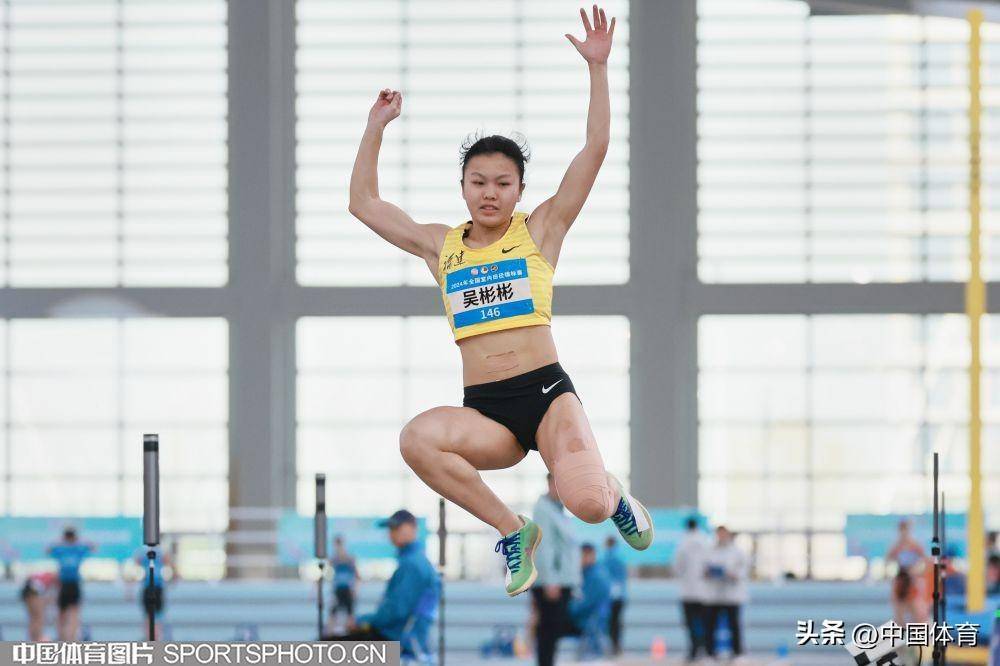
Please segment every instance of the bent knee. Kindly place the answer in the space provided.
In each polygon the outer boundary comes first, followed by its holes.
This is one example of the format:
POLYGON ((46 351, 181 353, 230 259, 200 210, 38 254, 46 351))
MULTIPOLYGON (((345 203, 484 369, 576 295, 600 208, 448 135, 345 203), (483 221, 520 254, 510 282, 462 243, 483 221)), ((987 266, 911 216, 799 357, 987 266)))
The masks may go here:
POLYGON ((586 523, 597 524, 607 520, 613 513, 613 508, 608 499, 614 495, 609 485, 608 487, 595 492, 589 497, 578 498, 572 505, 567 505, 571 513, 586 523))
POLYGON ((421 413, 409 421, 400 432, 399 441, 401 455, 408 464, 419 463, 428 455, 438 450, 446 432, 443 412, 446 408, 436 407, 421 413))
POLYGON ((565 454, 555 461, 553 472, 556 488, 563 505, 575 516, 587 523, 600 523, 610 517, 615 509, 615 491, 609 479, 599 452, 595 448, 565 454))

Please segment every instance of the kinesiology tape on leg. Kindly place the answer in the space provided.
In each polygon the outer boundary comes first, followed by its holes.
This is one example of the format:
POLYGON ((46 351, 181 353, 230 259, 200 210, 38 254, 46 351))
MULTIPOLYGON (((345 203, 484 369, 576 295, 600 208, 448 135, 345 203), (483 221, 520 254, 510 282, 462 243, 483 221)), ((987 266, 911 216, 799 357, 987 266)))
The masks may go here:
POLYGON ((563 454, 555 462, 552 470, 557 491, 564 506, 573 514, 585 522, 594 523, 601 522, 611 516, 615 509, 614 491, 609 482, 600 453, 596 450, 585 450, 563 454))

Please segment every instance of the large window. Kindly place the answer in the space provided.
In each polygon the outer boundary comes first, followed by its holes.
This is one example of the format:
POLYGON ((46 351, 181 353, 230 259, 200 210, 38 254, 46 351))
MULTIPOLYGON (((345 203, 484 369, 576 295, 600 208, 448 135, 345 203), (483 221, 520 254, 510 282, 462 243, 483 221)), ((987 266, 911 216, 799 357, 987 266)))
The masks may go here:
MULTIPOLYGON (((314 501, 314 473, 327 473, 328 513, 344 515, 379 515, 405 506, 419 515, 436 517, 437 497, 404 463, 398 451, 398 434, 404 423, 421 412, 437 405, 462 405, 462 382, 459 351, 452 341, 446 321, 440 317, 333 317, 302 319, 298 326, 298 510, 309 513, 314 501)), ((554 322, 553 331, 563 365, 571 375, 583 402, 607 466, 626 483, 629 471, 629 357, 628 320, 621 317, 563 317, 554 322)), ((484 473, 484 478, 504 501, 519 511, 528 511, 545 487, 545 468, 537 454, 531 454, 513 469, 484 473)), ((464 512, 455 510, 448 523, 453 529, 480 528, 480 523, 464 512)))
MULTIPOLYGON (((362 3, 325 0, 299 0, 297 4, 297 188, 298 281, 308 285, 433 285, 425 264, 388 244, 347 213, 349 176, 370 108, 379 90, 388 87, 404 91, 403 113, 385 132, 379 167, 381 196, 408 211, 418 222, 457 225, 469 218, 460 190, 459 148, 466 136, 475 132, 525 134, 533 152, 524 177, 527 185, 519 210, 529 211, 554 193, 569 163, 584 143, 589 90, 587 66, 563 34, 582 32, 578 3, 562 0, 546 2, 505 1, 472 3, 455 0, 370 0, 362 3)), ((622 283, 628 280, 628 83, 628 2, 616 0, 603 4, 608 16, 616 15, 615 45, 609 65, 612 113, 611 147, 598 180, 563 251, 556 283, 622 283)))
MULTIPOLYGON (((698 53, 699 277, 706 282, 893 282, 966 279, 968 272, 968 27, 964 20, 888 15, 810 17, 806 3, 787 0, 699 0, 698 53)), ((983 270, 992 280, 1000 277, 1000 215, 995 204, 1000 194, 1000 181, 988 176, 1000 167, 1000 84, 994 71, 1000 59, 1000 27, 988 24, 984 28, 983 118, 982 131, 984 228, 988 262, 983 270)))
POLYGON ((1 37, 3 139, 0 149, 4 183, 0 193, 0 286, 68 285, 123 286, 172 285, 215 286, 226 283, 226 41, 226 3, 222 0, 183 0, 161 3, 130 0, 96 0, 84 3, 46 0, 11 0, 3 4, 1 37))
POLYGON ((122 320, 94 319, 51 320, 21 319, 0 325, 0 421, 4 425, 0 434, 0 513, 15 515, 142 515, 142 433, 155 432, 161 434, 161 527, 166 531, 225 530, 228 512, 228 364, 227 325, 220 319, 139 319, 122 320))
MULTIPOLYGON (((799 533, 800 556, 776 552, 759 564, 763 570, 805 570, 804 530, 839 532, 848 513, 924 512, 931 503, 930 462, 934 450, 942 455, 943 486, 950 510, 965 511, 968 498, 968 328, 965 316, 854 315, 790 316, 705 316, 699 322, 700 507, 715 520, 741 530, 799 533)), ((984 507, 1000 507, 1000 414, 1000 316, 984 319, 984 357, 982 461, 984 507)), ((844 561, 843 537, 816 536, 813 565, 815 575, 839 576, 857 572, 844 561)), ((999 527, 1000 513, 986 516, 999 527)))

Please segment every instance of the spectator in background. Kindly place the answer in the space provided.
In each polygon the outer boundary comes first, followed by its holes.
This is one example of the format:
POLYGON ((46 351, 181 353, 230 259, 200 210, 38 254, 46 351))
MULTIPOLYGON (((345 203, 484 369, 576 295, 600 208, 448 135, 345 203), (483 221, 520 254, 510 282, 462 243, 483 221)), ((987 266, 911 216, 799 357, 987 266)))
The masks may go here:
POLYGON ((705 566, 707 609, 706 637, 707 653, 714 658, 716 653, 715 633, 720 615, 726 617, 731 637, 732 650, 734 658, 740 657, 743 652, 741 636, 741 608, 748 600, 748 595, 746 582, 749 574, 749 559, 745 553, 735 545, 733 533, 723 526, 716 528, 716 544, 707 551, 705 566))
POLYGON ((949 597, 965 596, 967 588, 967 578, 966 574, 955 566, 955 559, 957 555, 957 548, 952 544, 947 547, 947 551, 941 554, 941 565, 943 588, 942 592, 949 597))
POLYGON ((148 617, 151 612, 154 617, 154 640, 163 640, 163 620, 165 601, 163 566, 173 567, 173 563, 169 554, 159 545, 151 547, 144 545, 135 549, 132 560, 141 567, 142 575, 140 579, 142 590, 140 602, 144 614, 143 633, 146 637, 148 630, 148 617), (149 581, 149 564, 148 553, 151 548, 155 553, 152 582, 149 581))
POLYGON ((692 517, 686 520, 686 532, 679 545, 675 556, 674 570, 679 582, 683 615, 689 637, 688 661, 692 662, 697 659, 699 651, 703 648, 707 650, 705 607, 707 589, 705 579, 705 563, 709 546, 708 539, 700 530, 696 519, 692 517))
POLYGON ((532 518, 541 529, 544 536, 535 554, 536 581, 531 590, 537 621, 535 640, 538 666, 552 666, 559 638, 574 633, 574 627, 569 614, 569 604, 574 589, 579 585, 581 574, 579 559, 579 551, 569 515, 562 508, 551 472, 547 475, 548 491, 536 501, 532 518))
POLYGON ((440 592, 440 584, 437 572, 426 556, 423 545, 417 538, 417 522, 415 516, 404 508, 378 524, 389 529, 389 539, 397 549, 398 566, 389 581, 375 612, 348 621, 347 633, 324 636, 325 640, 352 641, 401 641, 401 650, 419 654, 427 651, 428 634, 440 592))
POLYGON ((898 569, 891 588, 891 601, 895 622, 901 626, 907 623, 927 623, 929 610, 923 588, 922 573, 927 558, 925 550, 912 536, 910 522, 904 519, 898 524, 898 537, 888 553, 886 560, 898 563, 898 569))
POLYGON ((605 543, 606 548, 601 563, 607 574, 611 584, 611 602, 609 615, 608 630, 613 656, 622 654, 621 641, 621 631, 623 610, 627 597, 627 583, 628 573, 626 565, 617 548, 618 539, 613 536, 609 536, 605 543))
POLYGON ((21 597, 28 615, 28 633, 30 641, 37 642, 50 640, 44 634, 45 616, 48 605, 53 601, 58 585, 58 578, 56 574, 51 572, 40 572, 29 575, 21 591, 21 597))
POLYGON ((992 554, 987 561, 986 576, 987 595, 996 595, 1000 594, 1000 554, 992 554))
POLYGON ((79 571, 82 560, 97 550, 97 545, 90 543, 83 543, 78 541, 76 530, 73 526, 68 526, 64 529, 62 541, 48 547, 47 554, 58 562, 59 591, 57 601, 59 611, 57 623, 58 641, 77 641, 80 622, 80 607, 82 600, 81 578, 79 571))
POLYGON ((342 609, 346 614, 349 622, 354 616, 354 610, 356 595, 356 589, 359 577, 355 559, 346 549, 343 538, 338 534, 334 540, 334 554, 331 560, 333 571, 333 583, 335 604, 329 614, 333 616, 342 609))
POLYGON ((611 610, 612 583, 605 568, 597 563, 596 547, 589 543, 583 543, 580 550, 581 572, 582 582, 580 595, 571 601, 569 610, 575 630, 592 653, 604 655, 608 623, 611 610))
POLYGON ((990 531, 987 536, 986 542, 987 556, 987 561, 991 555, 995 555, 1000 556, 1000 534, 996 531, 990 531))

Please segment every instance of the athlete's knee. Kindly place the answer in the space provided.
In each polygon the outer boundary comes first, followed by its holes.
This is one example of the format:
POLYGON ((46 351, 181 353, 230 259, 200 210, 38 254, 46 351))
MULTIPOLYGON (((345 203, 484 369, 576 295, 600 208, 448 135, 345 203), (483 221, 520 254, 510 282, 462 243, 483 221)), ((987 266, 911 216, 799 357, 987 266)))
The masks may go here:
POLYGON ((594 448, 580 448, 569 447, 569 451, 555 460, 552 470, 557 492, 564 506, 575 516, 588 523, 599 523, 611 516, 615 509, 615 490, 611 484, 599 452, 594 448))
POLYGON ((418 415, 409 421, 400 432, 399 442, 401 455, 408 464, 418 464, 429 455, 438 450, 438 445, 444 431, 442 420, 441 408, 433 408, 418 415))

